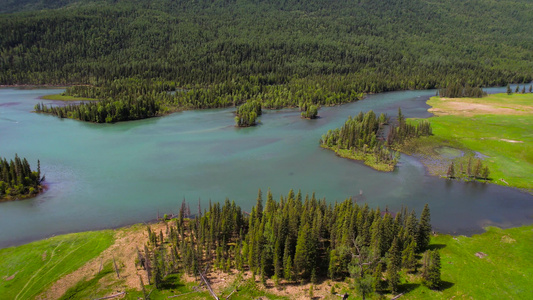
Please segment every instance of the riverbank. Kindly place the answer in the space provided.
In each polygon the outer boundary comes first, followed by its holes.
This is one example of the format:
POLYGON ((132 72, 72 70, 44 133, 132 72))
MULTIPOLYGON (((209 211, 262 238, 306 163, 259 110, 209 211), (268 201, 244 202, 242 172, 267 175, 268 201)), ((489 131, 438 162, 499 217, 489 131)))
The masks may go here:
POLYGON ((39 97, 39 99, 47 100, 62 101, 98 101, 98 99, 92 98, 81 97, 77 97, 60 94, 55 94, 51 95, 47 95, 39 97))
POLYGON ((533 137, 531 133, 533 129, 533 94, 495 94, 480 98, 448 98, 432 97, 426 103, 432 107, 428 110, 436 115, 429 119, 433 129, 433 136, 420 138, 407 143, 401 148, 402 152, 419 157, 432 175, 445 176, 451 162, 458 162, 468 156, 481 158, 490 170, 490 182, 495 184, 533 191, 533 137))
MULTIPOLYGON (((166 279, 164 288, 156 290, 148 282, 146 271, 136 265, 137 249, 141 249, 149 241, 145 224, 139 224, 112 230, 68 234, 20 246, 0 250, 0 293, 12 299, 36 299, 96 298, 124 293, 124 299, 136 299, 142 296, 141 277, 146 293, 151 293, 150 299, 162 299, 187 293, 195 299, 212 299, 204 285, 198 289, 199 278, 182 275, 172 275, 166 279)), ((430 249, 440 249, 443 285, 440 290, 430 290, 418 282, 413 282, 410 274, 403 273, 399 292, 409 299, 448 299, 454 297, 464 297, 478 299, 486 298, 490 294, 490 298, 525 298, 533 292, 529 279, 533 274, 533 263, 529 258, 529 251, 533 246, 531 238, 532 225, 502 230, 491 226, 485 233, 470 237, 445 235, 434 235, 431 239, 430 249), (472 282, 472 278, 480 279, 472 282)), ((339 299, 331 292, 351 294, 349 299, 358 299, 349 282, 322 281, 314 285, 282 284, 277 288, 269 279, 265 286, 258 281, 251 280, 250 272, 239 273, 233 269, 229 274, 218 271, 210 272, 207 276, 215 293, 224 298, 234 291, 230 299, 245 299, 263 297, 270 299, 309 299, 309 291, 313 290, 314 299, 339 299)), ((150 224, 152 231, 166 235, 167 223, 150 224)))
POLYGON ((389 164, 377 161, 376 156, 372 153, 362 153, 358 151, 346 149, 339 149, 337 146, 329 147, 325 144, 322 144, 321 147, 335 152, 340 157, 352 160, 361 162, 375 170, 385 172, 391 172, 395 169, 395 164, 389 164))

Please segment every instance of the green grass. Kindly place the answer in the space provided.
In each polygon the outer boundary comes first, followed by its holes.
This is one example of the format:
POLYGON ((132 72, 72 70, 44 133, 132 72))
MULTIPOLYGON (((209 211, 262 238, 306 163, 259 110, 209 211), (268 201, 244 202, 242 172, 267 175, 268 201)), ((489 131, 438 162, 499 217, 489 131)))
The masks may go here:
POLYGON ((77 283, 75 286, 68 289, 63 296, 62 296, 57 300, 80 299, 84 299, 95 298, 96 292, 101 295, 102 294, 108 292, 99 285, 99 280, 105 276, 114 272, 111 264, 108 264, 97 274, 92 278, 88 280, 84 279, 77 283))
POLYGON ((41 99, 47 100, 66 101, 95 101, 99 99, 91 98, 77 97, 62 95, 64 94, 54 94, 52 95, 46 95, 41 97, 41 99))
POLYGON ((441 249, 441 278, 444 282, 444 288, 440 291, 432 291, 422 285, 417 287, 405 296, 409 299, 449 299, 453 298, 462 299, 530 299, 533 294, 533 260, 531 260, 531 251, 533 247, 533 226, 525 226, 503 230, 490 226, 485 233, 471 237, 443 235, 432 238, 432 245, 441 249), (474 255, 479 252, 484 252, 487 256, 480 258, 474 255))
POLYGON ((329 147, 325 145, 321 145, 322 148, 328 149, 334 151, 338 156, 352 160, 361 161, 366 165, 376 170, 385 172, 389 172, 393 171, 395 166, 387 163, 377 162, 375 156, 372 154, 364 154, 358 151, 354 151, 346 149, 340 149, 336 146, 332 147, 329 147))
POLYGON ((40 241, 34 242, 24 245, 0 250, 0 294, 3 299, 32 299, 50 285, 64 275, 68 274, 79 268, 88 261, 95 257, 112 244, 114 239, 114 233, 110 230, 78 233, 59 236, 40 241))
MULTIPOLYGON (((512 115, 503 115, 489 114, 469 116, 448 115, 436 116, 429 119, 432 127, 434 135, 426 139, 422 139, 418 149, 405 152, 421 152, 425 154, 430 154, 434 148, 445 146, 453 147, 465 151, 475 151, 487 156, 483 161, 490 169, 493 183, 512 186, 529 190, 533 190, 533 94, 497 94, 475 100, 467 99, 470 103, 479 103, 492 104, 498 107, 527 106, 532 108, 532 114, 512 115), (520 141, 515 143, 503 140, 520 141)), ((439 98, 433 97, 427 103, 435 108, 440 106, 439 98)))

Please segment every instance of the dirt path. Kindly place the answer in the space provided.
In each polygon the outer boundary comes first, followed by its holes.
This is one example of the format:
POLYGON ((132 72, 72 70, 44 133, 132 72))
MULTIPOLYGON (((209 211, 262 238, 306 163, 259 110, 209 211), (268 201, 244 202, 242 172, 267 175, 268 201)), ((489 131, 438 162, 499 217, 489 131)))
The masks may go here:
POLYGON ((490 102, 476 103, 483 100, 468 98, 441 98, 437 106, 427 110, 436 115, 455 115, 471 117, 472 116, 484 114, 513 115, 528 115, 532 114, 531 106, 508 103, 503 104, 490 102))

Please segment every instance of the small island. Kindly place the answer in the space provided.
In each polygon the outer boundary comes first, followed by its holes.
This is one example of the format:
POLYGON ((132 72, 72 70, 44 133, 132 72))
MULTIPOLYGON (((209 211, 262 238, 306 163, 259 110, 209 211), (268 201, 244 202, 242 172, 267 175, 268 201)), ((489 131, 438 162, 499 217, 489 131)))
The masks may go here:
POLYGON ((39 160, 37 170, 33 172, 26 158, 21 159, 17 154, 13 160, 7 161, 7 159, 0 157, 0 201, 7 201, 28 198, 36 195, 43 190, 42 183, 45 177, 41 177, 40 166, 39 160))
POLYGON ((302 118, 309 119, 314 119, 318 118, 318 112, 319 106, 315 104, 306 102, 304 102, 300 104, 300 109, 302 118))
POLYGON ((364 114, 361 112, 354 118, 350 117, 340 129, 331 130, 321 138, 320 143, 321 147, 335 151, 341 157, 362 161, 367 165, 377 170, 388 172, 393 171, 399 159, 399 152, 396 151, 405 141, 422 136, 427 136, 432 134, 431 125, 426 121, 419 122, 416 124, 407 123, 400 109, 399 108, 397 121, 398 125, 388 125, 388 117, 382 113, 378 118, 372 110, 364 114), (389 127, 388 134, 385 140, 383 133, 386 124, 389 127))
POLYGON ((239 107, 236 113, 235 121, 237 127, 248 127, 257 125, 257 117, 262 114, 261 103, 254 101, 249 101, 239 107))

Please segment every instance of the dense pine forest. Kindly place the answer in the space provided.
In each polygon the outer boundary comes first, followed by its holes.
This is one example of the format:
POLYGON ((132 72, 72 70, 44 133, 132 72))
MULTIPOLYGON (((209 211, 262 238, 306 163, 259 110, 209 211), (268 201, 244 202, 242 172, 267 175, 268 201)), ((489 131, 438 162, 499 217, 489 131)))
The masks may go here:
POLYGON ((437 250, 428 250, 431 231, 429 208, 426 204, 418 219, 414 211, 409 212, 407 208, 395 213, 358 205, 351 199, 328 205, 325 200, 291 191, 276 202, 269 190, 264 204, 261 189, 256 202, 250 213, 245 213, 233 202, 226 200, 224 204, 209 204, 209 208, 203 211, 199 204, 196 214, 192 217, 190 206, 184 202, 178 216, 167 223, 166 232, 155 232, 148 226, 149 243, 142 249, 138 249, 137 264, 146 270, 150 282, 161 289, 164 277, 177 272, 184 271, 195 276, 215 269, 225 272, 251 272, 253 277, 265 283, 269 277, 277 285, 284 283, 309 282, 316 283, 325 279, 338 280, 352 279, 359 294, 367 297, 373 294, 398 293, 402 270, 422 279, 430 288, 438 288, 440 284, 440 258, 437 250))
MULTIPOLYGON (((48 111, 59 116, 95 122, 113 122, 161 115, 180 109, 224 107, 237 106, 251 100, 260 102, 263 108, 297 107, 304 103, 311 105, 333 105, 361 99, 362 94, 395 90, 440 88, 457 83, 474 87, 506 84, 510 82, 531 82, 533 61, 532 37, 528 29, 532 27, 533 4, 526 0, 487 1, 479 0, 466 2, 421 0, 409 1, 364 0, 332 2, 323 0, 301 1, 207 1, 133 0, 103 1, 73 0, 27 1, 8 1, 0 16, 0 85, 24 84, 88 85, 85 92, 107 102, 82 108, 72 107, 60 112, 48 111), (113 86, 127 86, 118 96, 113 86)), ((72 89, 66 94, 77 95, 81 93, 72 89)))
POLYGON ((40 163, 38 160, 38 167, 36 172, 32 170, 26 158, 21 159, 17 154, 15 158, 8 161, 4 158, 0 158, 0 201, 28 197, 36 194, 42 190, 41 182, 45 179, 41 177, 40 167, 40 163))

